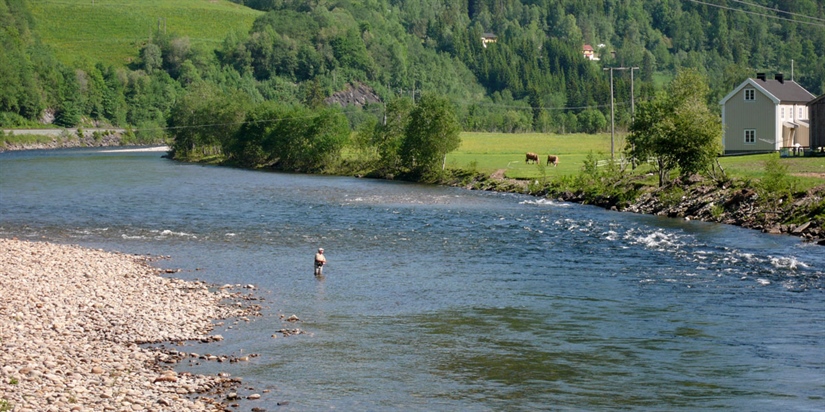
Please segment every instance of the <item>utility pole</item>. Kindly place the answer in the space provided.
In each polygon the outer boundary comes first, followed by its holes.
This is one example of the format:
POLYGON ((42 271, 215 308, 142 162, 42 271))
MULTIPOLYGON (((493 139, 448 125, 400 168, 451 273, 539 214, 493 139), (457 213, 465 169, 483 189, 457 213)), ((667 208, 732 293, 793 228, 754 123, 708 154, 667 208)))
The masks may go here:
POLYGON ((614 100, 613 77, 613 73, 614 67, 604 68, 605 71, 609 70, 610 74, 610 88, 611 110, 611 161, 614 157, 614 139, 615 133, 614 110, 614 100))
POLYGON ((637 67, 632 67, 630 68, 631 76, 631 122, 634 118, 635 114, 635 102, 634 81, 634 70, 639 68, 637 67))
POLYGON ((610 67, 608 68, 603 68, 603 71, 610 71, 610 87, 611 109, 611 161, 614 157, 615 126, 615 112, 613 78, 613 70, 631 70, 631 115, 635 114, 635 108, 633 84, 633 70, 640 69, 637 67, 610 67))

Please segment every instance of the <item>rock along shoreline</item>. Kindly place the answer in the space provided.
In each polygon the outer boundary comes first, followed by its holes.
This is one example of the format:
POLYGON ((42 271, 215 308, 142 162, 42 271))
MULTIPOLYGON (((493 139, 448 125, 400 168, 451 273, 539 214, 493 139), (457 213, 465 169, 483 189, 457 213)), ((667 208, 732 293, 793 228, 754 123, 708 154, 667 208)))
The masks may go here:
POLYGON ((732 185, 721 186, 698 176, 694 180, 680 186, 681 194, 676 201, 666 202, 661 195, 671 188, 653 188, 641 193, 635 201, 621 206, 615 197, 601 196, 589 200, 580 192, 549 192, 545 189, 531 192, 528 182, 505 178, 503 169, 489 176, 479 173, 443 183, 452 186, 463 187, 469 190, 481 190, 525 194, 550 199, 581 204, 588 204, 616 211, 725 224, 756 230, 772 234, 784 234, 798 237, 804 241, 825 246, 825 226, 821 217, 811 216, 821 209, 825 195, 825 185, 820 185, 793 199, 784 207, 780 208, 781 202, 773 207, 767 206, 761 202, 754 188, 732 185), (794 224, 785 222, 795 219, 801 221, 794 224))
POLYGON ((164 365, 171 356, 160 349, 147 348, 140 344, 199 340, 203 342, 222 339, 219 335, 209 336, 216 320, 248 315, 252 309, 221 303, 238 296, 223 287, 212 292, 206 283, 161 277, 159 269, 149 266, 145 257, 65 245, 0 238, 0 389, 0 406, 16 411, 209 411, 226 409, 217 399, 240 384, 240 380, 226 375, 207 376, 175 371, 164 365))

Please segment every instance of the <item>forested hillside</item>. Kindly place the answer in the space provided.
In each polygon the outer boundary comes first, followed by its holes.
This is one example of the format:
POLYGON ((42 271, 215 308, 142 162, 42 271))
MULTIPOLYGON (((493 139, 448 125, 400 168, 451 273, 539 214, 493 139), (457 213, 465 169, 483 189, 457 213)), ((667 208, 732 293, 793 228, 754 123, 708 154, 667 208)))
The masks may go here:
MULTIPOLYGON (((0 121, 5 127, 18 126, 54 115, 54 122, 63 126, 98 124, 136 127, 149 138, 159 136, 168 127, 177 102, 187 102, 186 93, 210 91, 256 104, 266 101, 315 107, 354 84, 367 84, 384 103, 399 95, 419 98, 424 92, 445 96, 455 105, 462 129, 490 131, 596 132, 608 128, 610 92, 606 66, 633 67, 635 99, 646 99, 680 68, 694 68, 705 76, 711 88, 711 107, 735 85, 758 71, 790 75, 792 62, 794 79, 817 96, 825 85, 825 9, 813 0, 599 0, 403 0, 332 1, 320 0, 235 0, 238 4, 264 12, 250 27, 238 27, 218 45, 195 45, 186 34, 163 30, 147 34, 144 41, 136 42, 131 63, 121 65, 89 60, 70 65, 59 63, 50 44, 41 43, 37 32, 50 21, 33 19, 28 0, 1 0, 0 7, 0 121), (599 60, 585 59, 583 45, 591 45, 599 60)), ((616 72, 617 122, 625 126, 629 119, 631 82, 630 71, 616 72)), ((384 104, 368 103, 342 108, 353 129, 384 116, 384 104)), ((94 16, 89 16, 88 25, 103 24, 94 16)), ((112 1, 94 0, 102 6, 112 1)), ((135 10, 151 13, 146 6, 135 10)))

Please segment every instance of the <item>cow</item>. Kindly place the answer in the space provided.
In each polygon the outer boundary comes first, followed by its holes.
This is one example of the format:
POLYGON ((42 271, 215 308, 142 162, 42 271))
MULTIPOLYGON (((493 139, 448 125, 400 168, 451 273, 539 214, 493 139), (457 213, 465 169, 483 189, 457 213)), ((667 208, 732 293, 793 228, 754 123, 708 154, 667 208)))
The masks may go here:
POLYGON ((539 162, 539 157, 536 153, 528 152, 526 154, 526 158, 525 162, 528 164, 532 161, 538 164, 539 162))
POLYGON ((559 161, 559 157, 555 155, 548 155, 546 164, 549 165, 552 163, 554 166, 555 167, 558 165, 559 161))

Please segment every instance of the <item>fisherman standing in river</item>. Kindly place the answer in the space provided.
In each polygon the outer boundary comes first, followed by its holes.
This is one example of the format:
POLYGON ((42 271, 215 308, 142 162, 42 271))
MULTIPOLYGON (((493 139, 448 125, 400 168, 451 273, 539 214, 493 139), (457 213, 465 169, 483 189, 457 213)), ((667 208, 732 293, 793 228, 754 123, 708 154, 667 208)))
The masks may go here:
POLYGON ((322 276, 323 267, 326 263, 326 259, 324 255, 324 248, 319 248, 315 256, 314 264, 315 270, 315 276, 322 276))

